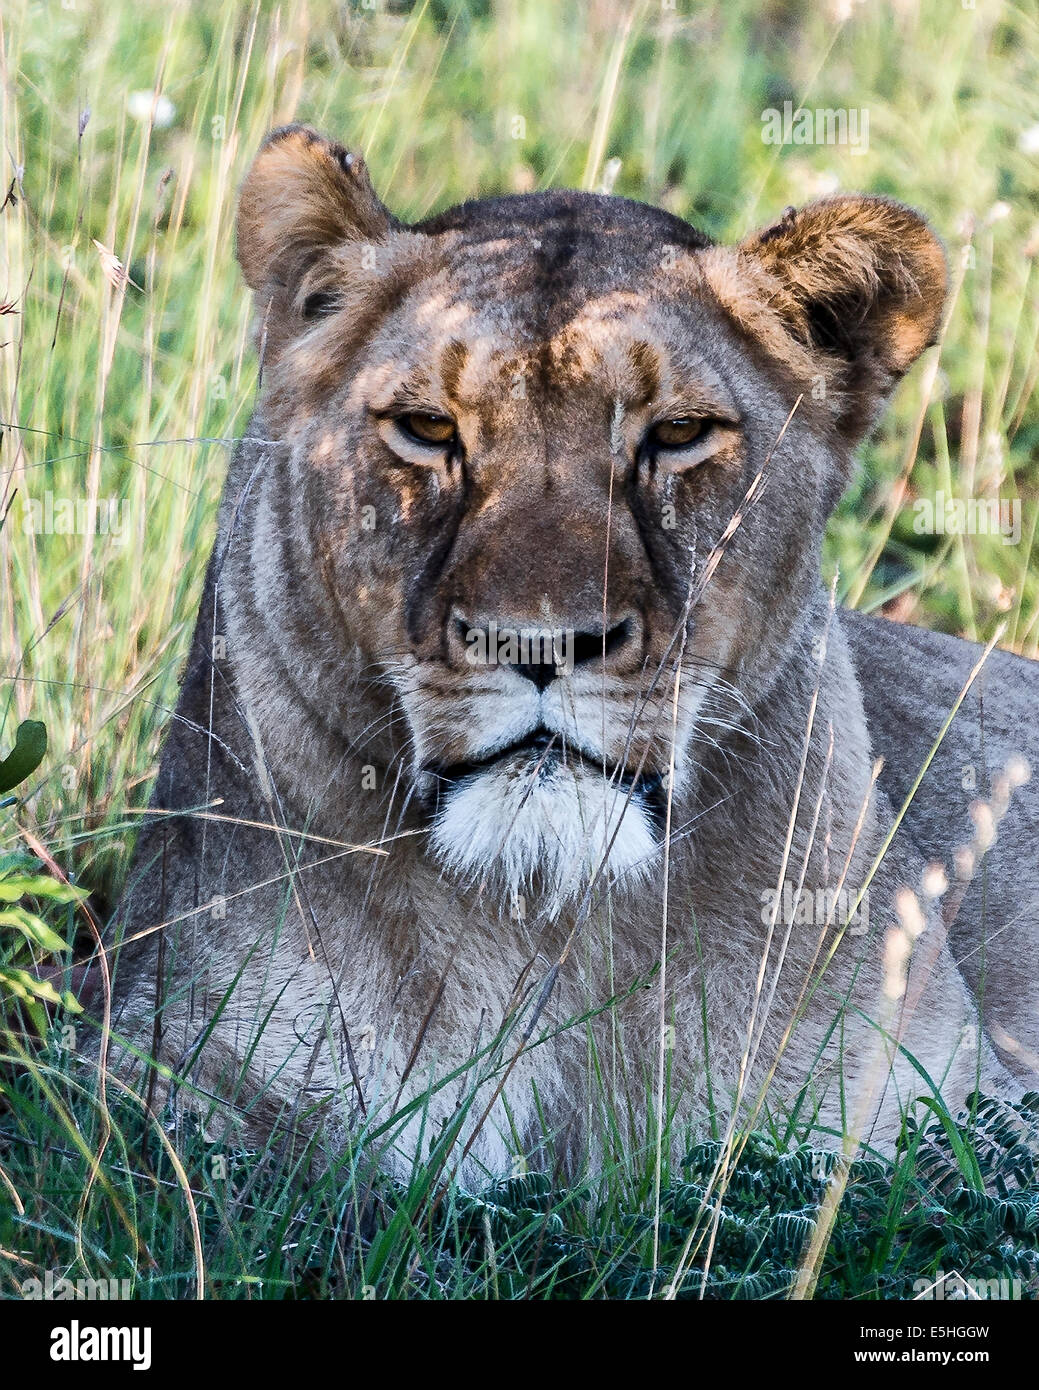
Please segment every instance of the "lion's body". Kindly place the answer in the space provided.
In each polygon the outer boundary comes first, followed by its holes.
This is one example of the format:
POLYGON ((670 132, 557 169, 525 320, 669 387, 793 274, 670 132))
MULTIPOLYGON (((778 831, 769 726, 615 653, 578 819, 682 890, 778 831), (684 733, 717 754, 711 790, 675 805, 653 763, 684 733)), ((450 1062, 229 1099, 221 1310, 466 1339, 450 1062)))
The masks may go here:
MULTIPOLYGON (((768 234, 745 297, 733 287, 742 263, 667 216, 615 200, 566 195, 470 205, 413 230, 391 222, 347 156, 294 131, 272 140, 243 196, 238 255, 264 306, 265 392, 230 471, 194 647, 119 922, 140 940, 119 949, 114 1026, 232 1107, 250 1131, 325 1120, 336 1135, 439 1087, 394 1141, 399 1168, 476 1087, 462 1143, 504 1083, 469 1157, 494 1172, 537 1150, 546 1126, 562 1151, 593 1144, 603 1105, 642 1130, 662 1048, 671 1096, 683 1116, 752 1111, 774 1065, 768 1108, 783 1115, 807 1086, 797 1117, 842 1134, 858 1118, 890 1140, 903 1099, 926 1086, 903 1055, 890 1083, 875 1021, 895 1029, 954 1109, 976 1084, 1012 1085, 984 1035, 935 913, 916 949, 905 1019, 889 934, 894 893, 971 837, 964 802, 989 795, 989 774, 1036 742, 1037 670, 995 653, 987 668, 984 766, 971 694, 875 876, 868 875, 903 797, 977 658, 973 648, 829 610, 818 576, 819 541, 863 418, 934 331, 897 301, 882 324, 891 359, 871 348, 873 384, 826 348, 812 358, 830 395, 790 413, 809 354, 757 294, 779 248, 768 234), (544 680, 514 664, 467 668, 461 634, 500 622, 570 631, 579 666, 544 680), (698 454, 662 455, 640 476, 637 432, 655 400, 717 418, 698 454), (775 886, 869 892, 848 929, 790 914, 775 886), (394 409, 428 410, 434 395, 468 444, 454 461, 399 431, 394 409), (297 217, 265 214, 264 184, 310 162, 297 217), (670 826, 665 971, 662 839, 670 826), (977 789, 968 796, 961 764, 974 761, 977 789), (870 787, 873 754, 886 758, 879 786, 870 787), (741 521, 712 558, 735 513, 741 521)), ((1035 864, 1021 883, 1029 788, 1022 789, 987 859, 988 882, 1010 873, 1000 897, 987 896, 987 1003, 1014 1066, 1039 1050, 1034 976, 1020 966, 1034 948, 1035 864)), ((915 280, 942 298, 919 220, 883 204, 920 257, 915 280)), ((983 910, 972 887, 953 925, 957 952, 977 952, 983 910)))

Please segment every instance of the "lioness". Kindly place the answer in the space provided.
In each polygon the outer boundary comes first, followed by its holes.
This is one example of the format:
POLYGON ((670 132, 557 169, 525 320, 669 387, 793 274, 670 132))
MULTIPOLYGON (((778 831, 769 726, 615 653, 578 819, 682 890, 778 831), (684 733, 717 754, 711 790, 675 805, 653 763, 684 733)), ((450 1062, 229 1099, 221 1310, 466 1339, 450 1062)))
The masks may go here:
POLYGON ((976 1087, 1011 1091, 1033 1075, 1039 1049, 1034 798, 1022 785, 1037 745, 1039 671, 1024 660, 957 641, 833 609, 820 579, 820 541, 859 442, 894 384, 937 335, 947 282, 942 247, 919 215, 885 198, 839 195, 796 211, 731 249, 666 213, 619 197, 560 191, 470 202, 409 227, 381 205, 359 158, 307 128, 291 125, 268 137, 241 189, 236 254, 254 297, 262 375, 257 409, 231 465, 186 677, 113 940, 115 1058, 155 1054, 197 1106, 210 1099, 249 1133, 322 1125, 335 1144, 368 1127, 390 1168, 404 1168, 451 1124, 466 1164, 494 1174, 524 1160, 600 1158, 616 1117, 652 1142, 655 1093, 680 1118, 774 1123, 791 1135, 890 1143, 913 1096, 938 1090, 952 1110, 976 1087), (955 701, 969 692, 913 792, 955 701))

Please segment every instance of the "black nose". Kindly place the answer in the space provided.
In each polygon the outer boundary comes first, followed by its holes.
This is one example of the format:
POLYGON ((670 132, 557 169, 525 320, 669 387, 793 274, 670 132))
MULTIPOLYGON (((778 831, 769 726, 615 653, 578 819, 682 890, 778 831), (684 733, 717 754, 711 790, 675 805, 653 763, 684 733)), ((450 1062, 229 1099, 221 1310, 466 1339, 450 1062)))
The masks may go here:
POLYGON ((620 657, 631 646, 636 634, 637 622, 631 615, 608 627, 604 634, 601 629, 573 633, 573 663, 575 667, 603 660, 608 668, 613 664, 611 658, 620 657))
POLYGON ((456 610, 448 631, 448 643, 453 659, 474 666, 507 666, 542 692, 560 675, 569 675, 577 668, 603 663, 604 671, 630 669, 639 657, 641 628, 637 616, 629 614, 605 628, 586 622, 580 629, 536 627, 529 623, 483 620, 474 626, 456 610))
POLYGON ((518 663, 512 664, 512 669, 519 675, 532 682, 539 691, 543 691, 556 677, 556 668, 551 662, 541 662, 532 664, 518 663))
POLYGON ((590 666, 605 659, 605 669, 609 670, 614 663, 631 644, 635 636, 637 624, 634 618, 628 617, 610 626, 603 635, 603 630, 570 631, 562 630, 557 636, 553 652, 555 659, 512 663, 512 669, 519 675, 532 682, 539 691, 543 691, 560 674, 566 674, 580 666, 590 666))

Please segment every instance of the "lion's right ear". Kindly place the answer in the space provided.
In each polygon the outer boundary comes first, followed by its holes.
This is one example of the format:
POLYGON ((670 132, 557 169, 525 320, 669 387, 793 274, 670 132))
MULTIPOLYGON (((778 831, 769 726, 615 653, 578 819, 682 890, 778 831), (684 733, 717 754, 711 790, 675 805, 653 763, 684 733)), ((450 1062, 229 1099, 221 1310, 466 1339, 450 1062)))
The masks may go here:
MULTIPOLYGON (((275 297, 284 296, 291 304, 318 261, 346 243, 376 244, 398 225, 373 191, 363 159, 307 127, 294 124, 271 132, 259 151, 241 189, 237 219, 237 256, 244 275, 264 311, 275 297)), ((310 295, 317 302, 320 292, 310 295)))

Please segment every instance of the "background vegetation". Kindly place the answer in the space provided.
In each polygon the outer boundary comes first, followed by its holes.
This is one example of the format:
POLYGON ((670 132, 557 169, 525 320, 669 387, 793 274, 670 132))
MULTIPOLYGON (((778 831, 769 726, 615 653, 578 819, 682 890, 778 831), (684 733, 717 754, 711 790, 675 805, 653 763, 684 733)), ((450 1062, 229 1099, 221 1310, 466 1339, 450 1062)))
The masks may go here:
MULTIPOLYGON (((0 795, 0 872, 26 917, 0 927, 19 943, 7 984, 32 957, 54 957, 54 932, 71 945, 77 906, 24 884, 50 862, 86 886, 100 913, 111 903, 124 874, 134 827, 128 810, 145 803, 210 551, 217 502, 230 442, 242 430, 255 387, 248 300, 233 261, 234 190, 266 129, 289 120, 307 120, 364 151, 383 197, 405 219, 474 195, 563 185, 605 188, 669 207, 717 237, 737 238, 790 205, 838 188, 885 192, 924 209, 945 239, 954 278, 944 343, 902 387, 878 432, 863 450, 859 480, 833 519, 826 566, 847 602, 983 640, 1005 621, 1004 646, 1039 655, 1039 586, 1033 552, 1039 421, 1039 18, 1033 6, 1004 0, 6 0, 0 13, 0 757, 26 719, 42 721, 49 749, 8 805, 0 795), (1022 499, 1022 539, 917 536, 912 500, 936 493, 1022 499), (869 112, 869 147, 777 146, 762 142, 762 112, 790 102, 869 112), (53 498, 118 504, 123 536, 32 534, 24 527, 27 504, 53 498)), ((10 1292, 40 1269, 126 1275, 139 1291, 163 1297, 197 1287, 198 1259, 211 1257, 222 1280, 208 1292, 645 1296, 660 1286, 645 1270, 646 1178, 636 1163, 605 1190, 555 1195, 522 1188, 481 1207, 431 1206, 429 1186, 400 1202, 391 1193, 361 1203, 352 1171, 305 1184, 305 1155, 223 1189, 187 1139, 180 1175, 131 1114, 117 1131, 90 1186, 88 1155, 97 1148, 99 1120, 60 1045, 60 1006, 43 1054, 26 1053, 18 1027, 8 1027, 4 1051, 17 1062, 18 1078, 0 1099, 0 1282, 10 1292), (375 1202, 383 1234, 354 1240, 375 1202)), ((912 1142, 892 1188, 890 1173, 872 1173, 876 1201, 841 1219, 884 1234, 866 1272, 850 1275, 836 1236, 826 1279, 855 1297, 898 1290, 898 1269, 928 1272, 944 1257, 939 1243, 924 1256, 906 1233, 938 1189, 919 1173, 912 1142)), ((797 1262, 752 1222, 762 1214, 737 1206, 752 1233, 719 1247, 715 1293, 763 1295, 786 1287, 773 1273, 797 1262)), ((776 1177, 769 1215, 815 1210, 821 1194, 776 1177)), ((678 1186, 662 1248, 677 1263, 695 1223, 678 1186)), ((1019 1163, 1009 1182, 1034 1217, 1034 1175, 1019 1163)), ((964 1192, 985 1186, 960 1145, 952 1147, 964 1192)), ((749 1174, 772 1170, 757 1149, 747 1158, 749 1174)))

